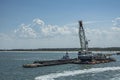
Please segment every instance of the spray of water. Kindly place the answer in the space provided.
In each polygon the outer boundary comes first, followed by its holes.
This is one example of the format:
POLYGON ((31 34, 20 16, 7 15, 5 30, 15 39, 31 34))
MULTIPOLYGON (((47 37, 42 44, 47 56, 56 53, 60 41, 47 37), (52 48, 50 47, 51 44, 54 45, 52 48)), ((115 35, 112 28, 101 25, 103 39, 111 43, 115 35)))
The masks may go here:
POLYGON ((94 73, 98 73, 107 71, 111 71, 120 70, 120 67, 104 67, 102 68, 95 68, 80 70, 66 71, 59 73, 53 73, 46 75, 39 76, 34 79, 37 80, 55 80, 57 78, 69 76, 73 76, 81 74, 94 73))

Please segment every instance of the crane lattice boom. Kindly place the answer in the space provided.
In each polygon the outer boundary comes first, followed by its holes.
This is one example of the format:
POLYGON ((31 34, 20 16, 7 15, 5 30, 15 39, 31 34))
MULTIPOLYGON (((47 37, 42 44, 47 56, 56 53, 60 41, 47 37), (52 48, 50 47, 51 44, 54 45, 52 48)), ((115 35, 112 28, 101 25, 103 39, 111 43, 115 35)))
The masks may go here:
POLYGON ((88 42, 86 38, 85 33, 83 26, 82 21, 79 21, 79 37, 80 41, 81 51, 87 51, 88 49, 88 42))

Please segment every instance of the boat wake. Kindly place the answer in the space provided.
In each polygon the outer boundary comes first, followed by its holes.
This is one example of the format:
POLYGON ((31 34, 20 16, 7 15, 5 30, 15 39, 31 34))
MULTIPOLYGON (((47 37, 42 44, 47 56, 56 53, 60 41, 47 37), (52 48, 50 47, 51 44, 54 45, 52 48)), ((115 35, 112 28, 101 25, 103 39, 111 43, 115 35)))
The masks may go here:
MULTIPOLYGON (((71 76, 73 76, 81 74, 94 73, 98 73, 107 71, 111 71, 120 70, 120 67, 105 67, 101 68, 93 68, 89 69, 77 70, 70 71, 66 71, 59 73, 52 73, 47 75, 43 75, 41 76, 35 77, 35 80, 55 80, 57 78, 71 76)), ((114 80, 113 78, 112 80, 114 80)))

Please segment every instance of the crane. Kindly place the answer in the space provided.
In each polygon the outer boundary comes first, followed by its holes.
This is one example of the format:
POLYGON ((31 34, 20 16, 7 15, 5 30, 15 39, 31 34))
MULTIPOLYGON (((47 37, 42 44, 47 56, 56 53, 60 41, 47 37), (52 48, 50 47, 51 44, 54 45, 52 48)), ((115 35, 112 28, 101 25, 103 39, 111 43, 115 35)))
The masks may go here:
POLYGON ((92 59, 93 56, 91 51, 90 53, 88 50, 88 43, 87 39, 85 35, 85 31, 83 27, 82 21, 79 21, 79 37, 81 49, 78 53, 78 60, 79 58, 82 62, 87 61, 92 61, 93 57, 92 59))
POLYGON ((81 49, 82 52, 87 52, 88 50, 88 43, 87 39, 85 35, 85 32, 83 26, 82 21, 79 21, 79 37, 81 49))

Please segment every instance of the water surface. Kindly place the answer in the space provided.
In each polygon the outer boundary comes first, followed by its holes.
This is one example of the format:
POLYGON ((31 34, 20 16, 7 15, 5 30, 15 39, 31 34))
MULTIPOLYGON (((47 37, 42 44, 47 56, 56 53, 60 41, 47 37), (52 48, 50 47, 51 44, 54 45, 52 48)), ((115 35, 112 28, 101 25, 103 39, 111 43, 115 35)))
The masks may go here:
MULTIPOLYGON (((60 59, 64 54, 65 56, 65 52, 49 52, 51 53, 45 52, 0 52, 0 80, 120 80, 120 56, 112 56, 118 60, 115 62, 105 63, 101 64, 89 65, 69 64, 62 65, 50 66, 34 68, 23 68, 22 65, 25 64, 29 63, 33 63, 33 61, 38 60, 47 60, 60 59)), ((69 54, 71 58, 77 57, 77 53, 71 53, 69 54)))

